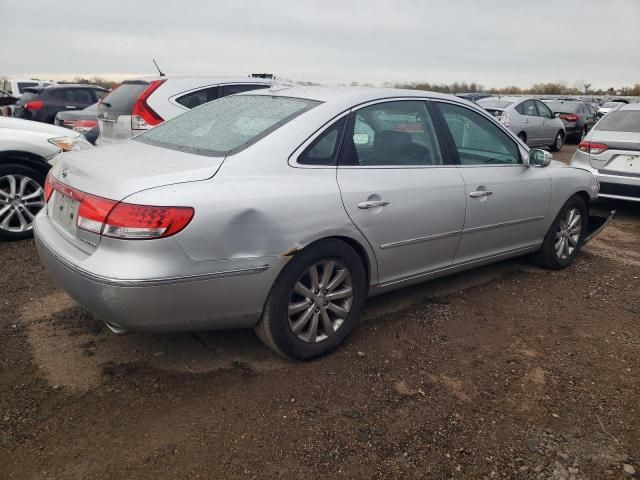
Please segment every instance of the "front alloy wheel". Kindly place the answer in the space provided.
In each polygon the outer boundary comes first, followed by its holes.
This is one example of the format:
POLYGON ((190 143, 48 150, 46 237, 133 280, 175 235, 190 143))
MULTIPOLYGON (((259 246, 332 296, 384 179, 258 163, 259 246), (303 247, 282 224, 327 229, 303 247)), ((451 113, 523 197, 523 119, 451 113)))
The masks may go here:
POLYGON ((558 229, 556 233, 555 250, 557 257, 561 260, 565 260, 571 256, 578 247, 582 230, 582 216, 578 208, 573 207, 568 210, 558 224, 558 229))
POLYGON ((34 178, 34 175, 15 173, 11 173, 0 176, 0 237, 6 239, 14 239, 25 238, 31 235, 35 216, 45 204, 43 189, 40 182, 34 178))

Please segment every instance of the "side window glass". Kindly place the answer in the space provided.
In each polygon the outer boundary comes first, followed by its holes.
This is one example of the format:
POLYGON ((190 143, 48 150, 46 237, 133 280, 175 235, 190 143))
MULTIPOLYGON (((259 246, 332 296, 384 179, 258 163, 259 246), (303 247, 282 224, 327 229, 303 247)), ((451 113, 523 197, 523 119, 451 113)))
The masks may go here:
POLYGON ((543 103, 539 101, 535 101, 538 110, 539 116, 547 118, 553 118, 553 114, 549 108, 543 103))
POLYGON ((396 101, 376 104, 359 109, 352 117, 342 150, 341 164, 365 166, 419 166, 442 165, 443 161, 434 127, 424 101, 396 101))
POLYGON ((188 93, 177 98, 175 101, 180 104, 189 109, 191 109, 208 102, 214 100, 218 97, 218 87, 214 86, 188 93))
POLYGON ((537 116, 538 114, 536 107, 535 102, 531 100, 526 100, 528 101, 523 102, 522 107, 522 112, 520 112, 524 115, 531 116, 537 116))
POLYGON ((221 90, 220 97, 231 95, 247 91, 269 88, 271 86, 267 84, 237 84, 233 85, 225 85, 221 86, 221 90))
POLYGON ((459 154, 461 165, 515 164, 521 163, 519 150, 515 141, 490 120, 476 112, 464 107, 443 103, 437 103, 438 107, 443 115, 446 123, 450 131, 459 154))
POLYGON ((336 122, 328 128, 309 145, 298 158, 297 163, 305 165, 335 165, 341 137, 347 117, 346 116, 336 122))
POLYGON ((67 100, 66 96, 66 92, 69 90, 63 89, 55 89, 50 92, 50 96, 51 96, 57 99, 63 100, 67 100))
POLYGON ((69 94, 67 96, 67 100, 73 103, 80 104, 90 104, 94 101, 90 92, 88 89, 72 89, 74 90, 69 90, 69 94))

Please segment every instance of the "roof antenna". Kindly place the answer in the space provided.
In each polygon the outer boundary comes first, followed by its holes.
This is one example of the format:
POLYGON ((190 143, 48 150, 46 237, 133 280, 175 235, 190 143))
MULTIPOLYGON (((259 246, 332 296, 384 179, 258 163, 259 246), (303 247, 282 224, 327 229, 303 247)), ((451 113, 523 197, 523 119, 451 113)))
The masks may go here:
POLYGON ((157 63, 155 59, 152 59, 153 62, 155 66, 158 71, 160 77, 164 77, 165 75, 161 70, 157 63))

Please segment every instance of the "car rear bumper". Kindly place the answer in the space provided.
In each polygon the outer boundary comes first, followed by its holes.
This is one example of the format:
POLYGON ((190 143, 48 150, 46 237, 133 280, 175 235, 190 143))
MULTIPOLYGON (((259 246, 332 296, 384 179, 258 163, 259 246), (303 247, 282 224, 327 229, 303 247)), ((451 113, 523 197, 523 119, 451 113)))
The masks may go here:
MULTIPOLYGON (((252 327, 258 322, 269 291, 279 271, 286 262, 284 258, 270 257, 248 259, 244 268, 235 261, 235 269, 223 268, 224 262, 216 262, 220 268, 212 272, 190 275, 143 278, 144 272, 139 272, 140 278, 130 279, 117 279, 98 275, 79 266, 68 253, 68 249, 73 246, 59 234, 47 216, 41 214, 36 217, 34 229, 37 248, 43 263, 55 280, 71 297, 106 323, 116 332, 135 331, 185 331, 252 327)), ((115 256, 110 260, 117 264, 124 260, 115 256)))

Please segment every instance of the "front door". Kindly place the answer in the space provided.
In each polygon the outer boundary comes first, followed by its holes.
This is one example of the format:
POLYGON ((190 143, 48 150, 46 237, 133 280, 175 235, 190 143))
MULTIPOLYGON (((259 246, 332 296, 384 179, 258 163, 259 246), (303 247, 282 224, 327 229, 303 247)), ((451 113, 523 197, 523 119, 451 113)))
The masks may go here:
POLYGON ((350 218, 371 244, 378 260, 380 283, 391 283, 450 266, 461 237, 465 213, 465 187, 459 170, 445 159, 425 102, 421 100, 399 100, 381 102, 366 106, 352 112, 341 152, 337 175, 344 206, 350 218))
POLYGON ((466 107, 447 103, 437 103, 452 136, 459 156, 459 170, 464 179, 467 201, 465 222, 461 241, 453 264, 461 264, 506 253, 525 249, 542 242, 544 235, 544 219, 548 213, 551 191, 551 177, 545 169, 525 166, 522 162, 519 147, 512 138, 490 119, 466 107), (457 132, 462 127, 468 135, 462 136, 457 132))
POLYGON ((535 102, 540 117, 542 121, 543 131, 543 135, 542 146, 549 146, 553 144, 559 130, 559 122, 555 120, 555 116, 549 107, 537 99, 535 102))

